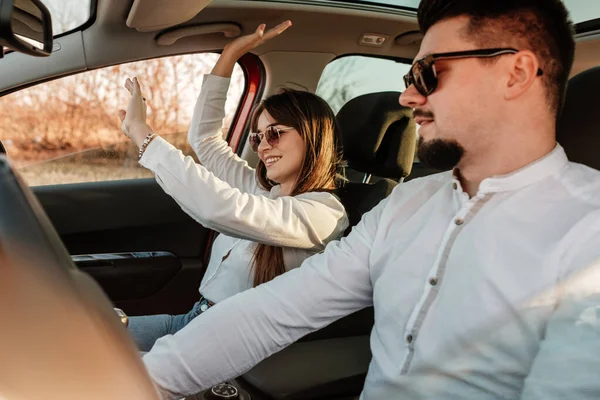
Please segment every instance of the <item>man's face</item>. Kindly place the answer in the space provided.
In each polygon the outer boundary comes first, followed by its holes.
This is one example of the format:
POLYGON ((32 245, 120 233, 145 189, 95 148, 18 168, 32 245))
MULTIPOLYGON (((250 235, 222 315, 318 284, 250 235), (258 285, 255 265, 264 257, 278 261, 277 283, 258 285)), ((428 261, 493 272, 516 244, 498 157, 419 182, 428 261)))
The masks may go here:
MULTIPOLYGON (((438 88, 427 97, 420 95, 413 84, 400 96, 400 103, 404 106, 413 108, 416 122, 420 125, 419 132, 421 139, 419 146, 419 155, 423 161, 436 168, 447 169, 459 165, 469 154, 493 143, 493 131, 498 108, 503 100, 500 71, 493 65, 484 65, 475 58, 436 61, 435 66, 438 77, 438 88)), ((424 37, 416 61, 430 54, 478 49, 477 46, 461 37, 461 33, 468 23, 468 17, 459 17, 443 21, 431 27, 424 37)))

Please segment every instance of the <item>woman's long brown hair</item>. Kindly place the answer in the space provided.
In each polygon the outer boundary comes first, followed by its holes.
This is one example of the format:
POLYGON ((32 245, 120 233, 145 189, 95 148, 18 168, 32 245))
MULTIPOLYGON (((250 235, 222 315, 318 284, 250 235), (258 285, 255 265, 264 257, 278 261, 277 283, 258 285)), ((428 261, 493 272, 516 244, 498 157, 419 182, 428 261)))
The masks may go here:
MULTIPOLYGON (((333 110, 322 98, 309 92, 287 89, 283 89, 280 93, 270 96, 256 107, 251 122, 251 128, 253 132, 257 131, 258 120, 261 114, 266 111, 271 117, 275 123, 295 128, 306 144, 306 151, 297 180, 290 195, 294 196, 311 191, 327 191, 336 189, 337 172, 341 162, 341 156, 338 144, 339 130, 333 110)), ((286 271, 281 247, 258 243, 253 255, 252 270, 254 274, 254 287, 269 281, 286 271)), ((277 184, 267 179, 267 171, 263 162, 259 161, 256 171, 258 181, 261 187, 268 191, 277 184)))

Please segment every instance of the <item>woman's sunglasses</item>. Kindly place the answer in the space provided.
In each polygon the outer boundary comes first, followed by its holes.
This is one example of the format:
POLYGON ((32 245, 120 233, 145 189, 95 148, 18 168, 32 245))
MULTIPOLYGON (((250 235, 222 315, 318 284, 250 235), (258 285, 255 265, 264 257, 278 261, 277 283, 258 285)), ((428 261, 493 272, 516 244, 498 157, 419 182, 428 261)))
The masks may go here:
POLYGON ((268 144, 272 147, 277 145, 280 139, 281 133, 294 129, 293 127, 288 127, 282 128, 275 126, 271 125, 266 128, 264 133, 250 133, 249 138, 249 143, 253 151, 257 152, 260 144, 265 137, 268 144))
MULTIPOLYGON (((412 66, 408 74, 403 77, 406 88, 413 85, 422 96, 427 96, 433 93, 436 89, 438 85, 438 76, 435 66, 435 62, 439 60, 470 58, 490 58, 510 54, 515 54, 520 51, 512 48, 493 48, 491 49, 481 49, 477 50, 431 54, 415 62, 412 66)), ((538 69, 537 76, 543 75, 542 69, 538 69)))

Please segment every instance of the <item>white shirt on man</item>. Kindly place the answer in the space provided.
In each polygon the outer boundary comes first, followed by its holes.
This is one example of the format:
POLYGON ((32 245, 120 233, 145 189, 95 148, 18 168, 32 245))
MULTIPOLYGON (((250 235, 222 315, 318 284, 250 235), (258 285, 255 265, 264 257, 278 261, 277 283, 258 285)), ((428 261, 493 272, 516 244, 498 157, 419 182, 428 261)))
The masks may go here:
POLYGON ((175 335, 162 338, 143 359, 152 377, 159 385, 173 393, 190 394, 248 371, 253 365, 301 337, 361 308, 375 306, 375 324, 371 334, 372 357, 361 400, 401 398, 418 399, 563 398, 577 398, 577 391, 598 390, 598 379, 585 379, 590 369, 575 357, 589 350, 597 359, 599 340, 594 302, 586 303, 599 285, 590 285, 587 293, 570 292, 561 284, 600 258, 600 172, 568 161, 559 145, 549 155, 510 175, 485 179, 474 197, 469 198, 451 171, 404 183, 359 222, 347 238, 330 243, 323 253, 308 258, 300 268, 218 304, 175 335), (552 358, 565 342, 571 350, 559 351, 560 359, 552 358), (582 313, 588 316, 581 324, 582 313))

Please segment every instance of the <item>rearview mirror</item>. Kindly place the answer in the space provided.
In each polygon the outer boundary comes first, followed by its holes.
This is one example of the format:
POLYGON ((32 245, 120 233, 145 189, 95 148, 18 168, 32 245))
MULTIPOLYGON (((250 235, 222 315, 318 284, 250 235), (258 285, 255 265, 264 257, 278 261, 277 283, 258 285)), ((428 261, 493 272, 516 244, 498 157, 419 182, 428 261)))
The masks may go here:
POLYGON ((0 47, 0 57, 2 57, 4 52, 4 46, 12 50, 39 57, 49 56, 52 51, 53 38, 51 16, 48 10, 40 0, 0 0, 0 47))

